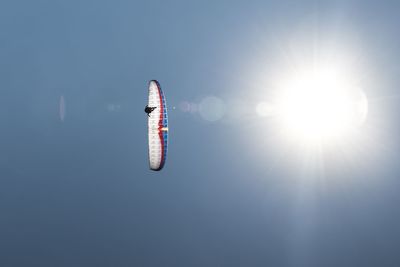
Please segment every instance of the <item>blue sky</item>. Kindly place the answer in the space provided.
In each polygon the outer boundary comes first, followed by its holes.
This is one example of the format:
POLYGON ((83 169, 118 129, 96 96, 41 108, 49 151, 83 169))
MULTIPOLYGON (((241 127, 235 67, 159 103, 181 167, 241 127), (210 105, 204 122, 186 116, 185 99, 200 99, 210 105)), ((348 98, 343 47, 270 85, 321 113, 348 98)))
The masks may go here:
POLYGON ((399 196, 398 87, 400 74, 399 31, 399 4, 394 1, 63 1, 4 1, 0 2, 0 118, 2 123, 0 145, 0 266, 396 266, 400 265, 399 196), (369 99, 369 116, 364 128, 367 136, 355 145, 340 147, 345 153, 332 152, 320 155, 305 169, 303 158, 311 156, 301 150, 293 150, 279 144, 273 123, 250 112, 260 100, 267 100, 272 75, 315 49, 315 38, 318 48, 327 44, 336 54, 357 62, 360 84, 369 99), (143 111, 147 98, 147 81, 158 78, 164 90, 169 106, 170 138, 169 153, 165 169, 158 173, 147 170, 146 117, 143 111), (185 113, 179 108, 183 101, 197 104, 210 95, 217 97, 225 104, 226 114, 215 122, 206 121, 197 113, 185 113), (66 120, 60 123, 58 107, 61 94, 66 99, 66 120), (110 105, 119 105, 118 109, 110 110, 110 105), (237 110, 238 105, 247 112, 242 113, 237 110))

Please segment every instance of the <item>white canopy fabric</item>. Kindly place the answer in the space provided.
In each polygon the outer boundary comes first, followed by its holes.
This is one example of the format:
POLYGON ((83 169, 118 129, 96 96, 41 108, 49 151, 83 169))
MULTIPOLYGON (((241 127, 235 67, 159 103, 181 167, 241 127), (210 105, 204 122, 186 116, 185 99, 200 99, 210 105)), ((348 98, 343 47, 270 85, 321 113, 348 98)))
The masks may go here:
POLYGON ((148 120, 148 137, 149 157, 149 161, 150 169, 156 171, 160 171, 164 166, 166 160, 168 140, 168 126, 167 109, 166 100, 160 85, 156 80, 149 81, 149 86, 148 107, 156 108, 150 113, 148 120))

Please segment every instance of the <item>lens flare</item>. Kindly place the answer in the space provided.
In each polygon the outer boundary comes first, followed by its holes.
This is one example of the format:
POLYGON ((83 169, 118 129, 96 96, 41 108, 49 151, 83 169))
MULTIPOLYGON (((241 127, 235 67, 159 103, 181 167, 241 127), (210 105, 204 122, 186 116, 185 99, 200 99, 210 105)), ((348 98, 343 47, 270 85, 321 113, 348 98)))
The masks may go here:
POLYGON ((308 141, 320 141, 336 139, 345 135, 351 132, 365 121, 367 115, 368 105, 367 98, 362 90, 352 87, 351 83, 345 79, 335 71, 315 71, 303 72, 291 79, 281 88, 277 103, 277 112, 279 119, 287 134, 308 141))

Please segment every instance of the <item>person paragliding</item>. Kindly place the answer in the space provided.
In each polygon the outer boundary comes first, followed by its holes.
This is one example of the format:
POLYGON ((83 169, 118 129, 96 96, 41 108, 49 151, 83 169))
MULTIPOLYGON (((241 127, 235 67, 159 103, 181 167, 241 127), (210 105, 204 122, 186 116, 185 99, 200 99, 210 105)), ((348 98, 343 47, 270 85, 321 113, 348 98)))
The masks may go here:
POLYGON ((154 111, 157 107, 149 107, 147 104, 144 110, 146 114, 147 112, 148 117, 150 117, 150 113, 154 111))

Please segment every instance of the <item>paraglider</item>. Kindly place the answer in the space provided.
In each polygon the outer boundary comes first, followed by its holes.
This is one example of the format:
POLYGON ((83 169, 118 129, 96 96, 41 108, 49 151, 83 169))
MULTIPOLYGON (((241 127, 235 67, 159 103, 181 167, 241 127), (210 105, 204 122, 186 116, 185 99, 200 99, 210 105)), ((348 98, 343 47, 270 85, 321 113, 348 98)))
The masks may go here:
POLYGON ((162 91, 159 83, 155 80, 151 80, 149 83, 148 94, 148 103, 146 106, 145 111, 148 116, 148 141, 149 161, 150 169, 154 171, 160 171, 164 167, 166 159, 168 142, 168 124, 167 109, 166 100, 163 91, 162 91))
POLYGON ((155 107, 149 107, 147 104, 144 111, 145 111, 146 114, 147 112, 148 117, 150 117, 150 113, 155 109, 157 108, 155 107))

